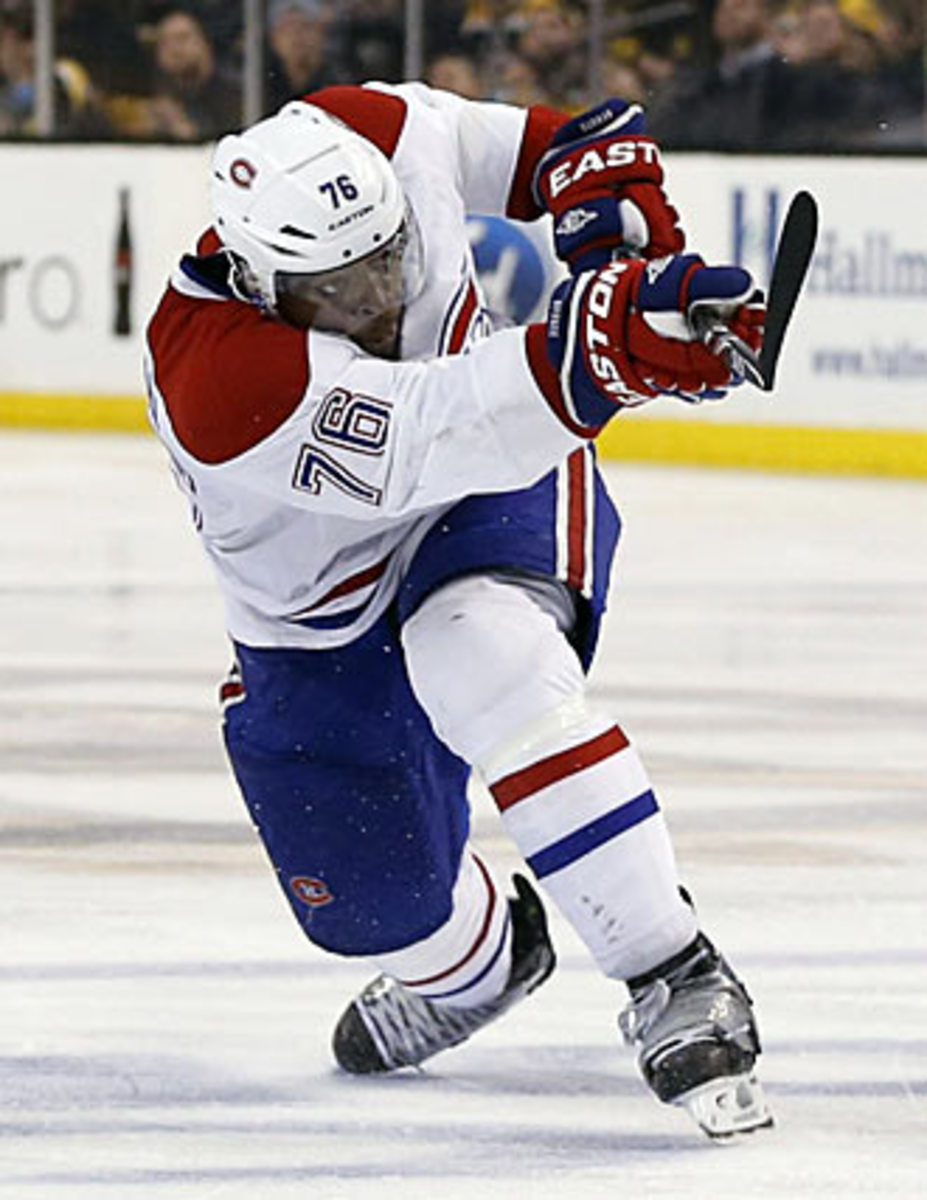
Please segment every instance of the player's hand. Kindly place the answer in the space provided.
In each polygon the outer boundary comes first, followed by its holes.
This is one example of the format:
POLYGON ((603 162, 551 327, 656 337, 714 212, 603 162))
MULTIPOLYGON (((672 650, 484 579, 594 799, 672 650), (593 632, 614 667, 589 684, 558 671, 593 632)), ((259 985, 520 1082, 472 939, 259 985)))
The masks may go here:
POLYGON ((762 347, 766 306, 748 271, 736 266, 708 266, 698 255, 682 255, 639 265, 637 283, 626 319, 626 346, 635 374, 658 394, 664 394, 691 402, 723 398, 727 390, 744 382, 744 375, 738 372, 735 363, 710 341, 704 342, 702 332, 710 320, 726 328, 755 356, 762 347))
POLYGON ((617 254, 633 254, 653 258, 681 252, 686 242, 677 214, 663 190, 664 176, 656 143, 645 135, 645 120, 642 108, 614 98, 569 121, 559 129, 538 166, 533 186, 540 205, 553 215, 555 250, 573 274, 605 265, 617 254))
POLYGON ((687 254, 647 262, 636 260, 619 262, 562 283, 554 294, 547 322, 547 350, 577 424, 597 430, 619 408, 639 405, 663 394, 691 402, 722 398, 728 389, 742 382, 726 356, 704 344, 695 328, 702 326, 696 315, 707 311, 731 330, 752 352, 760 351, 765 310, 750 273, 737 266, 709 266, 697 255, 687 254))

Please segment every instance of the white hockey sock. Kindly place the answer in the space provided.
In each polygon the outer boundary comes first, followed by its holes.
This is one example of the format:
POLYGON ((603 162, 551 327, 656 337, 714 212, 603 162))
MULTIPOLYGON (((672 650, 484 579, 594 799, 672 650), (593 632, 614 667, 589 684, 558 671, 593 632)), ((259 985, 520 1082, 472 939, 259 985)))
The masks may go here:
POLYGON ((666 825, 641 762, 614 721, 591 710, 584 697, 585 683, 578 660, 552 617, 516 585, 478 576, 455 581, 427 600, 402 631, 413 688, 444 742, 482 772, 499 806, 504 824, 531 868, 608 975, 624 979, 646 971, 685 947, 698 932, 694 913, 679 895, 674 859, 666 825))
POLYGON ((511 963, 511 923, 507 901, 486 863, 467 847, 462 857, 460 871, 453 891, 451 915, 441 927, 426 938, 400 950, 376 956, 379 968, 419 995, 435 1003, 458 1007, 470 1007, 493 1000, 501 994, 508 980, 511 963))
POLYGON ((625 979, 644 972, 685 947, 698 932, 694 912, 680 897, 673 853, 664 818, 639 757, 618 726, 589 710, 580 697, 526 730, 487 762, 484 772, 506 828, 540 882, 576 930, 607 975, 625 979))

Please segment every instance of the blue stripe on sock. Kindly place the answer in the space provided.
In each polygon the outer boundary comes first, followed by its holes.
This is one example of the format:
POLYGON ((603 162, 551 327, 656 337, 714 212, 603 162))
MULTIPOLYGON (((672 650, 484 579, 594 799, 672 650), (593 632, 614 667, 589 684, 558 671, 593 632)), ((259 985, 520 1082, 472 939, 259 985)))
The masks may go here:
POLYGON ((659 807, 653 792, 649 790, 605 814, 527 859, 528 864, 537 878, 541 879, 571 864, 590 852, 658 812, 659 807))

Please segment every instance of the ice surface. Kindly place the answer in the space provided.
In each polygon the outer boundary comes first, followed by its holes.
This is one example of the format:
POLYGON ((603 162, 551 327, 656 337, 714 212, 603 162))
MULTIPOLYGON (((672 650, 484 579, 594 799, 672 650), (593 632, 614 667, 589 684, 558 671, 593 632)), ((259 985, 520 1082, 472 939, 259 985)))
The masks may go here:
MULTIPOLYGON (((214 710, 215 686, 229 660, 219 602, 159 449, 145 438, 4 434, 0 448, 0 832, 2 923, 0 937, 0 1195, 5 1200, 136 1198, 582 1200, 586 1198, 927 1197, 927 485, 610 466, 627 525, 594 692, 637 741, 668 810, 682 876, 696 894, 705 925, 746 977, 756 998, 767 1050, 761 1069, 779 1126, 729 1147, 709 1145, 681 1112, 659 1106, 644 1090, 614 1028, 620 992, 598 975, 571 932, 553 916, 562 969, 534 998, 423 1073, 375 1081, 338 1077, 329 1059, 328 1034, 343 1004, 369 972, 312 950, 288 915, 223 763, 214 710)), ((483 795, 475 794, 477 843, 504 869, 517 861, 483 795)))

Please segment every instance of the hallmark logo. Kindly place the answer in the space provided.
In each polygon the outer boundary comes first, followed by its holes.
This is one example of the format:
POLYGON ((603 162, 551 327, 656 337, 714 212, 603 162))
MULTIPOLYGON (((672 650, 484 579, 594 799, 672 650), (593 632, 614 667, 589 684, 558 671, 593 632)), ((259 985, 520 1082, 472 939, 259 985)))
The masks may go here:
MULTIPOLYGON (((807 293, 819 295, 901 298, 927 298, 927 250, 898 246, 894 232, 882 229, 848 230, 832 227, 822 231, 812 262, 807 283, 807 293)), ((731 197, 731 261, 750 270, 761 284, 768 281, 782 222, 783 196, 778 188, 768 188, 758 197, 744 188, 734 188, 731 197)))
POLYGON ((892 233, 881 230, 868 230, 855 238, 844 238, 838 230, 828 230, 822 236, 809 274, 808 289, 810 293, 873 297, 920 298, 927 296, 927 251, 907 249, 896 246, 892 233))
POLYGON ((771 273, 782 217, 781 195, 778 188, 767 188, 759 202, 749 203, 747 189, 740 187, 733 189, 731 197, 731 263, 750 269, 761 286, 767 285, 771 273))

